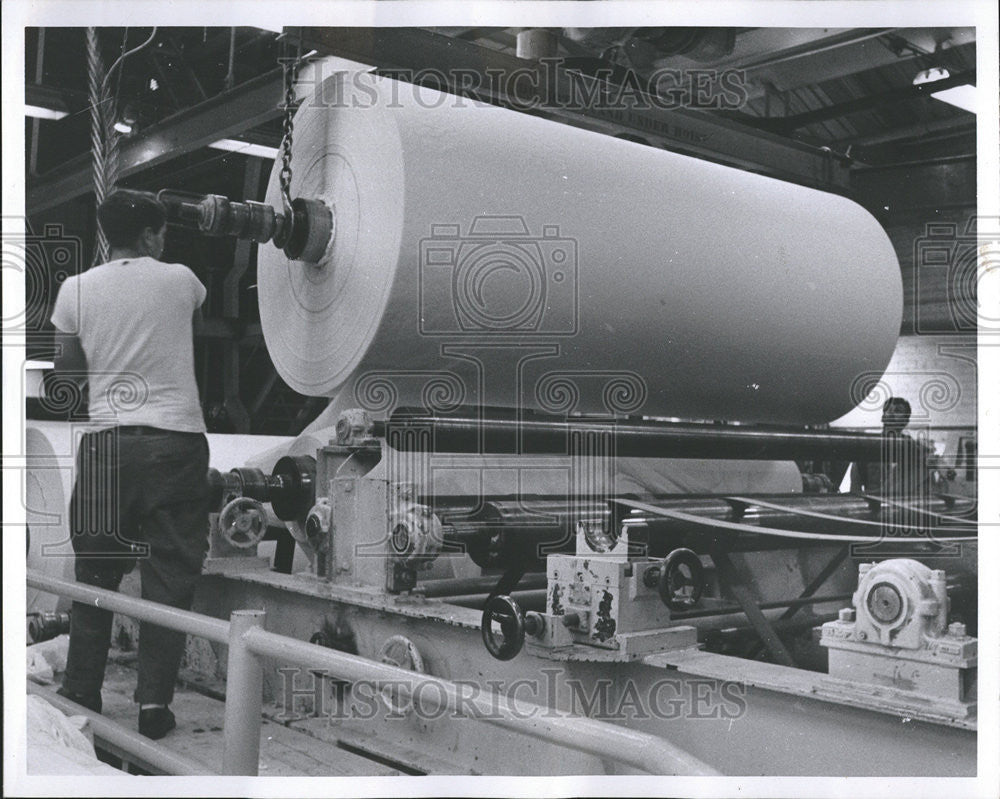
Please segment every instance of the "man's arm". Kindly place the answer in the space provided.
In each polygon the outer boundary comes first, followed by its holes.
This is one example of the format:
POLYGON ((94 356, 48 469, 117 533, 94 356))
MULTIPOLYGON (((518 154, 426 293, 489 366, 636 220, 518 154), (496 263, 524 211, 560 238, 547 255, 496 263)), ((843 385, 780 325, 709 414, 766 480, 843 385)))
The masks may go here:
POLYGON ((54 370, 56 374, 74 373, 80 376, 80 383, 86 378, 87 366, 86 357, 77 333, 80 328, 80 307, 82 300, 79 276, 69 276, 60 287, 52 311, 51 319, 54 329, 54 343, 55 347, 54 370))
POLYGON ((54 341, 55 347, 53 370, 43 377, 43 389, 49 397, 64 396, 70 385, 74 386, 77 396, 82 397, 88 376, 86 357, 79 338, 75 335, 64 333, 56 329, 54 341))
POLYGON ((54 359, 54 371, 58 374, 72 374, 79 375, 81 379, 85 379, 87 368, 86 357, 78 336, 61 332, 57 330, 55 336, 56 353, 54 359))

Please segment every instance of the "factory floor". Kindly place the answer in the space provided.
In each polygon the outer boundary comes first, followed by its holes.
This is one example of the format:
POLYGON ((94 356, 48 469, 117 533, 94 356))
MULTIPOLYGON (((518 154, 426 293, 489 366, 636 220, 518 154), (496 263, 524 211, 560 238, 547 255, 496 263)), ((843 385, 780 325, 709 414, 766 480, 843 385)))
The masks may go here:
MULTIPOLYGON (((261 726, 259 776, 387 776, 415 772, 405 767, 401 770, 349 750, 363 751, 347 742, 341 741, 329 724, 316 724, 320 719, 304 719, 292 727, 275 720, 279 709, 265 705, 261 726)), ((207 684, 194 676, 183 674, 170 707, 177 719, 177 727, 159 742, 168 749, 217 769, 222 764, 224 706, 218 686, 207 684)), ((109 662, 103 693, 103 715, 129 729, 137 728, 138 711, 132 697, 136 682, 134 666, 127 656, 109 662)))

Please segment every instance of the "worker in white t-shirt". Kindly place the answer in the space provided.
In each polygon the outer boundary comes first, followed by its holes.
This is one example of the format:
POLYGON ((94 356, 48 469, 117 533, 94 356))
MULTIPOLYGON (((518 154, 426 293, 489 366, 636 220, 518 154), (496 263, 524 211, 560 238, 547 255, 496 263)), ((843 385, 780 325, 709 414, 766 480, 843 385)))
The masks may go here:
MULTIPOLYGON (((56 358, 56 371, 87 376, 91 428, 79 444, 70 518, 77 581, 116 591, 123 576, 139 562, 143 599, 189 610, 208 544, 208 447, 194 370, 193 329, 207 290, 187 266, 160 262, 166 235, 166 209, 150 194, 118 190, 106 198, 97 215, 111 246, 111 260, 63 282, 51 317, 60 351, 56 358)), ((136 702, 140 703, 139 731, 150 738, 161 738, 177 724, 169 708, 185 643, 184 634, 143 622, 140 629, 136 702)), ((112 612, 74 602, 66 673, 60 693, 100 713, 101 693, 112 628, 112 612)))

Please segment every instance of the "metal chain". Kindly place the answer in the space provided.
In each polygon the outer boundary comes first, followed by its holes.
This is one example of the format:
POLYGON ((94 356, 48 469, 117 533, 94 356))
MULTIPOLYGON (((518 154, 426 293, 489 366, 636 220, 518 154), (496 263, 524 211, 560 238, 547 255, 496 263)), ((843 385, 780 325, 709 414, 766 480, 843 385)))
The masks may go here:
POLYGON ((294 88, 298 70, 301 62, 301 49, 294 60, 289 59, 284 62, 284 115, 283 120, 282 161, 279 176, 279 182, 283 206, 287 211, 291 206, 290 188, 292 176, 291 162, 293 137, 293 111, 295 100, 295 93, 294 88))

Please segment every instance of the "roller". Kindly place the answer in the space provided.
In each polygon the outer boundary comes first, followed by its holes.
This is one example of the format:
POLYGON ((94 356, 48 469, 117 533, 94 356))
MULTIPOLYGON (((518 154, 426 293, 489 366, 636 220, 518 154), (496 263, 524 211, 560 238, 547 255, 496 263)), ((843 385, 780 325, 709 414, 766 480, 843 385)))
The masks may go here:
MULTIPOLYGON (((359 407, 384 416, 403 405, 419 405, 436 414, 464 405, 532 408, 564 415, 575 411, 801 425, 829 422, 856 406, 884 370, 894 349, 903 310, 899 265, 885 231, 865 209, 843 197, 375 76, 329 77, 295 114, 292 196, 320 200, 333 212, 335 234, 318 264, 295 261, 273 247, 262 246, 258 259, 258 292, 263 333, 275 367, 292 389, 309 396, 337 396, 340 407, 359 407)), ((280 205, 277 167, 266 191, 268 204, 280 205)))

